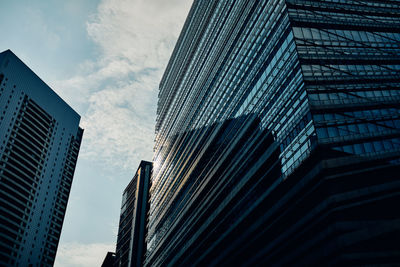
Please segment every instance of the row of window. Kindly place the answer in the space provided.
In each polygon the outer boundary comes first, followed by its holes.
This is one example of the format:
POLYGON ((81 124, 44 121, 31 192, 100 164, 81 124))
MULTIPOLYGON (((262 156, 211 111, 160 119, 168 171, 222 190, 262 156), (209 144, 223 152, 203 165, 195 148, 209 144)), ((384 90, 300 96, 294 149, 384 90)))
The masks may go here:
POLYGON ((363 143, 353 144, 342 146, 336 146, 332 148, 335 150, 340 151, 351 154, 361 155, 369 153, 380 152, 386 152, 394 150, 399 150, 400 148, 400 138, 396 138, 387 140, 382 140, 367 142, 363 143))
POLYGON ((377 16, 376 13, 371 13, 365 12, 365 9, 360 9, 360 11, 364 11, 364 14, 357 13, 353 12, 346 13, 340 12, 336 12, 336 10, 332 9, 329 11, 319 11, 308 8, 306 9, 289 9, 290 15, 293 19, 298 20, 310 22, 325 23, 330 22, 331 24, 352 25, 360 25, 372 27, 390 27, 388 26, 396 27, 398 23, 398 18, 396 15, 390 16, 377 16))
POLYGON ((321 93, 316 93, 309 94, 309 99, 313 101, 335 100, 339 99, 352 98, 362 100, 362 98, 377 98, 388 97, 388 98, 392 97, 396 97, 400 96, 400 90, 381 90, 373 91, 375 90, 365 91, 347 91, 337 92, 322 93, 323 92, 321 89, 321 93))
POLYGON ((400 47, 399 41, 400 39, 400 33, 380 32, 355 31, 349 30, 323 29, 293 27, 293 31, 296 38, 301 39, 311 40, 318 41, 324 41, 333 42, 331 41, 343 42, 347 44, 352 46, 356 46, 365 47, 364 41, 369 46, 373 46, 374 43, 378 46, 386 47, 386 44, 390 44, 394 47, 400 47))
POLYGON ((386 120, 388 121, 383 121, 372 123, 363 123, 353 124, 341 125, 329 127, 323 127, 317 128, 317 136, 320 138, 330 138, 334 137, 351 135, 355 134, 359 134, 374 133, 379 132, 390 131, 394 129, 400 129, 400 120, 386 120))
POLYGON ((308 77, 323 76, 327 77, 334 76, 378 76, 387 75, 385 76, 394 75, 398 75, 400 71, 400 65, 379 65, 381 66, 375 65, 302 65, 303 72, 304 76, 308 77))
POLYGON ((390 117, 394 119, 400 116, 400 110, 396 108, 383 108, 381 109, 363 110, 357 111, 337 113, 313 114, 313 118, 316 122, 327 121, 325 122, 333 121, 338 122, 343 121, 347 121, 354 122, 358 119, 363 119, 361 120, 370 119, 376 120, 377 118, 390 117))

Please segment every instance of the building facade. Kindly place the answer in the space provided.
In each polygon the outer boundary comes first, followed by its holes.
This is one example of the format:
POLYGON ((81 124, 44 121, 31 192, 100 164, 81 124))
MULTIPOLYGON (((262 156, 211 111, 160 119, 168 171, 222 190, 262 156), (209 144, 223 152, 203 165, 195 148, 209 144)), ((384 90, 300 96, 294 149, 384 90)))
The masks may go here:
POLYGON ((67 204, 83 132, 79 126, 80 116, 9 50, 0 53, 0 211, 0 266, 53 266, 67 204))
POLYGON ((289 265, 366 264, 372 262, 379 264, 392 264, 400 261, 396 239, 399 235, 399 214, 393 211, 400 202, 400 182, 398 178, 400 151, 400 1, 309 1, 303 0, 223 1, 194 1, 160 85, 157 113, 154 164, 150 202, 147 248, 145 264, 149 266, 174 265, 289 265), (223 130, 226 121, 230 126, 223 130))
POLYGON ((142 161, 141 162, 134 176, 124 191, 122 197, 121 211, 116 249, 115 266, 127 267, 136 266, 143 266, 143 262, 146 251, 147 219, 148 219, 147 214, 149 207, 149 197, 150 179, 152 172, 152 162, 142 161))

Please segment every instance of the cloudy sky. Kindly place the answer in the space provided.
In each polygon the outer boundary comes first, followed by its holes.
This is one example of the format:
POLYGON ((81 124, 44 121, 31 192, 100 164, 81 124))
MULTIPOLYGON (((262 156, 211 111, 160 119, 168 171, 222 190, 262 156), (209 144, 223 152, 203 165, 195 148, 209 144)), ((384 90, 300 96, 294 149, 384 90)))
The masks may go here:
POLYGON ((0 0, 0 51, 10 49, 82 116, 81 125, 85 131, 56 259, 55 266, 99 266, 108 251, 115 251, 115 246, 122 192, 132 177, 141 159, 151 160, 152 154, 158 85, 193 0, 43 0, 39 1, 21 0, 0 0))

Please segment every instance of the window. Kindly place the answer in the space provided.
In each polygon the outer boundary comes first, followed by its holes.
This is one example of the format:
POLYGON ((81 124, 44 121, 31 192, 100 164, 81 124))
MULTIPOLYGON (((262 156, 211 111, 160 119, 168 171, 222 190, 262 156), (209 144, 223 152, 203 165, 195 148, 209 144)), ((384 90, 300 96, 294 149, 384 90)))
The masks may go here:
POLYGON ((334 137, 339 136, 339 133, 337 128, 335 127, 328 127, 328 133, 329 137, 334 137))

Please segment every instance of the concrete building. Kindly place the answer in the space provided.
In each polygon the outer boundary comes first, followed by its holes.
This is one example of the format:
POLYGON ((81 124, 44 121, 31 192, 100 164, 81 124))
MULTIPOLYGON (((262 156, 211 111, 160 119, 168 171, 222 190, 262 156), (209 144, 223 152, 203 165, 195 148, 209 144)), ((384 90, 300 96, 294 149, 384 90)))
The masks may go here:
POLYGON ((54 262, 78 155, 83 132, 79 126, 80 116, 9 50, 0 53, 0 228, 0 266, 52 266, 54 262))

